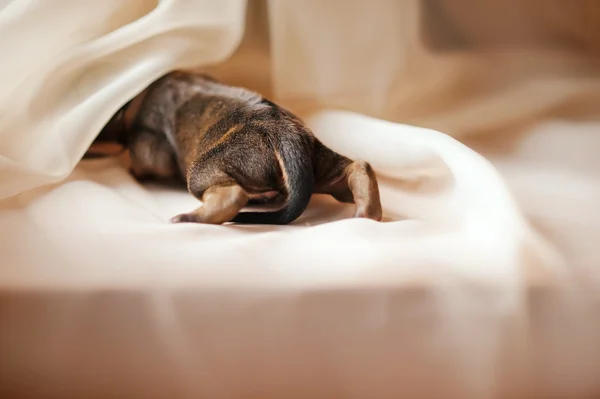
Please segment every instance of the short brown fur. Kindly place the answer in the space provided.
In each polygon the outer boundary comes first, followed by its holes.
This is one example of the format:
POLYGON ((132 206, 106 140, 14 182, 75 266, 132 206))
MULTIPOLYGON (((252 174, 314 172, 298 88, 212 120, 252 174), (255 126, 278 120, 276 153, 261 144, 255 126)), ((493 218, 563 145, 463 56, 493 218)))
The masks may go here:
POLYGON ((118 112, 104 130, 111 129, 112 138, 116 134, 130 152, 133 175, 139 179, 175 179, 186 184, 188 191, 204 203, 198 209, 173 217, 172 222, 191 222, 221 224, 226 222, 280 224, 290 223, 304 211, 313 192, 329 194, 340 201, 356 204, 355 216, 381 221, 382 213, 376 176, 370 165, 364 161, 353 161, 329 149, 319 141, 296 115, 251 91, 223 84, 205 75, 190 72, 174 71, 160 78, 118 112), (276 205, 282 208, 273 212, 239 212, 249 204, 276 205))

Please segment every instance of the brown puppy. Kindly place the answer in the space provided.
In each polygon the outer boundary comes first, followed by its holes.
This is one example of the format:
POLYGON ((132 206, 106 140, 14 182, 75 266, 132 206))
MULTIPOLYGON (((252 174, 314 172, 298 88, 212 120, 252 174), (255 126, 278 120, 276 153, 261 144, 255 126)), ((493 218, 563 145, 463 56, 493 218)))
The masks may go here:
POLYGON ((340 201, 356 204, 355 216, 381 221, 382 212, 375 173, 367 162, 351 160, 325 147, 295 115, 255 93, 248 90, 223 84, 205 75, 181 71, 176 71, 163 76, 117 112, 99 136, 100 140, 118 140, 129 150, 132 163, 131 173, 138 179, 176 179, 187 185, 188 191, 204 203, 197 210, 173 217, 172 222, 192 222, 218 224, 228 222, 264 224, 287 224, 299 217, 305 209, 313 193, 328 193, 340 201), (268 212, 240 212, 245 206, 253 204, 278 206, 279 210, 268 212))

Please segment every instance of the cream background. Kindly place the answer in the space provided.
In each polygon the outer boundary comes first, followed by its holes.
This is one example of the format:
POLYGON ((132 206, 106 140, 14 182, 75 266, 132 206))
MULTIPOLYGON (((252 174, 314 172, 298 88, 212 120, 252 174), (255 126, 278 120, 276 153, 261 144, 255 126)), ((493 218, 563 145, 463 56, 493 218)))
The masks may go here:
POLYGON ((453 398, 530 397, 587 397, 600 392, 599 260, 600 200, 597 112, 599 84, 595 58, 549 48, 440 54, 421 42, 418 1, 272 1, 247 3, 242 0, 101 1, 0 1, 0 198, 0 254, 0 397, 262 397, 453 398), (168 225, 167 218, 196 204, 187 194, 137 184, 114 159, 78 162, 98 131, 120 105, 168 69, 203 66, 229 82, 255 88, 301 112, 323 142, 352 157, 369 160, 379 173, 387 223, 347 219, 352 209, 318 196, 296 225, 279 227, 168 225), (489 159, 476 154, 450 136, 470 144, 489 159), (447 132, 404 126, 400 121, 447 132))

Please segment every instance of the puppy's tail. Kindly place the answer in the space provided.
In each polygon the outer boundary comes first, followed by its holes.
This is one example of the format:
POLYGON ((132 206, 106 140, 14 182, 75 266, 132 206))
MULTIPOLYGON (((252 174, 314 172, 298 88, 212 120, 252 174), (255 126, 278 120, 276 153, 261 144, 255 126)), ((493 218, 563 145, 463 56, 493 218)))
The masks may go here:
POLYGON ((287 224, 292 222, 302 214, 308 205, 314 189, 314 177, 310 139, 306 136, 292 133, 282 135, 275 149, 277 153, 287 194, 286 203, 281 209, 273 212, 241 212, 231 221, 236 223, 257 224, 287 224))

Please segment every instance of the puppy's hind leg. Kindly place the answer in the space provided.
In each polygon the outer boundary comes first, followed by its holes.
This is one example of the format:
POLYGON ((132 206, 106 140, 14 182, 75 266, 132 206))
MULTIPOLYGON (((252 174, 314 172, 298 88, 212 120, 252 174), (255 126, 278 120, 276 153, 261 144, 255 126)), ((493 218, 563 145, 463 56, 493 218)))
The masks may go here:
POLYGON ((354 217, 368 218, 379 221, 383 218, 378 185, 375 173, 368 162, 359 160, 353 161, 327 148, 322 143, 316 142, 316 151, 317 188, 315 192, 329 194, 341 202, 357 204, 354 217))
POLYGON ((207 189, 201 196, 202 206, 191 212, 178 215, 171 219, 171 223, 195 223, 222 224, 232 220, 248 202, 248 196, 244 189, 237 184, 222 186, 214 186, 207 189))
POLYGON ((222 224, 231 221, 248 202, 249 197, 245 190, 230 176, 218 168, 215 164, 205 163, 203 167, 198 167, 198 164, 194 165, 188 170, 187 179, 188 191, 198 199, 202 201, 202 206, 191 212, 178 215, 171 219, 171 223, 195 223, 222 224))
POLYGON ((382 219, 382 209, 381 205, 378 185, 375 174, 369 163, 360 160, 354 162, 346 168, 345 173, 347 184, 349 189, 352 193, 356 207, 355 217, 364 217, 379 221, 382 219))

